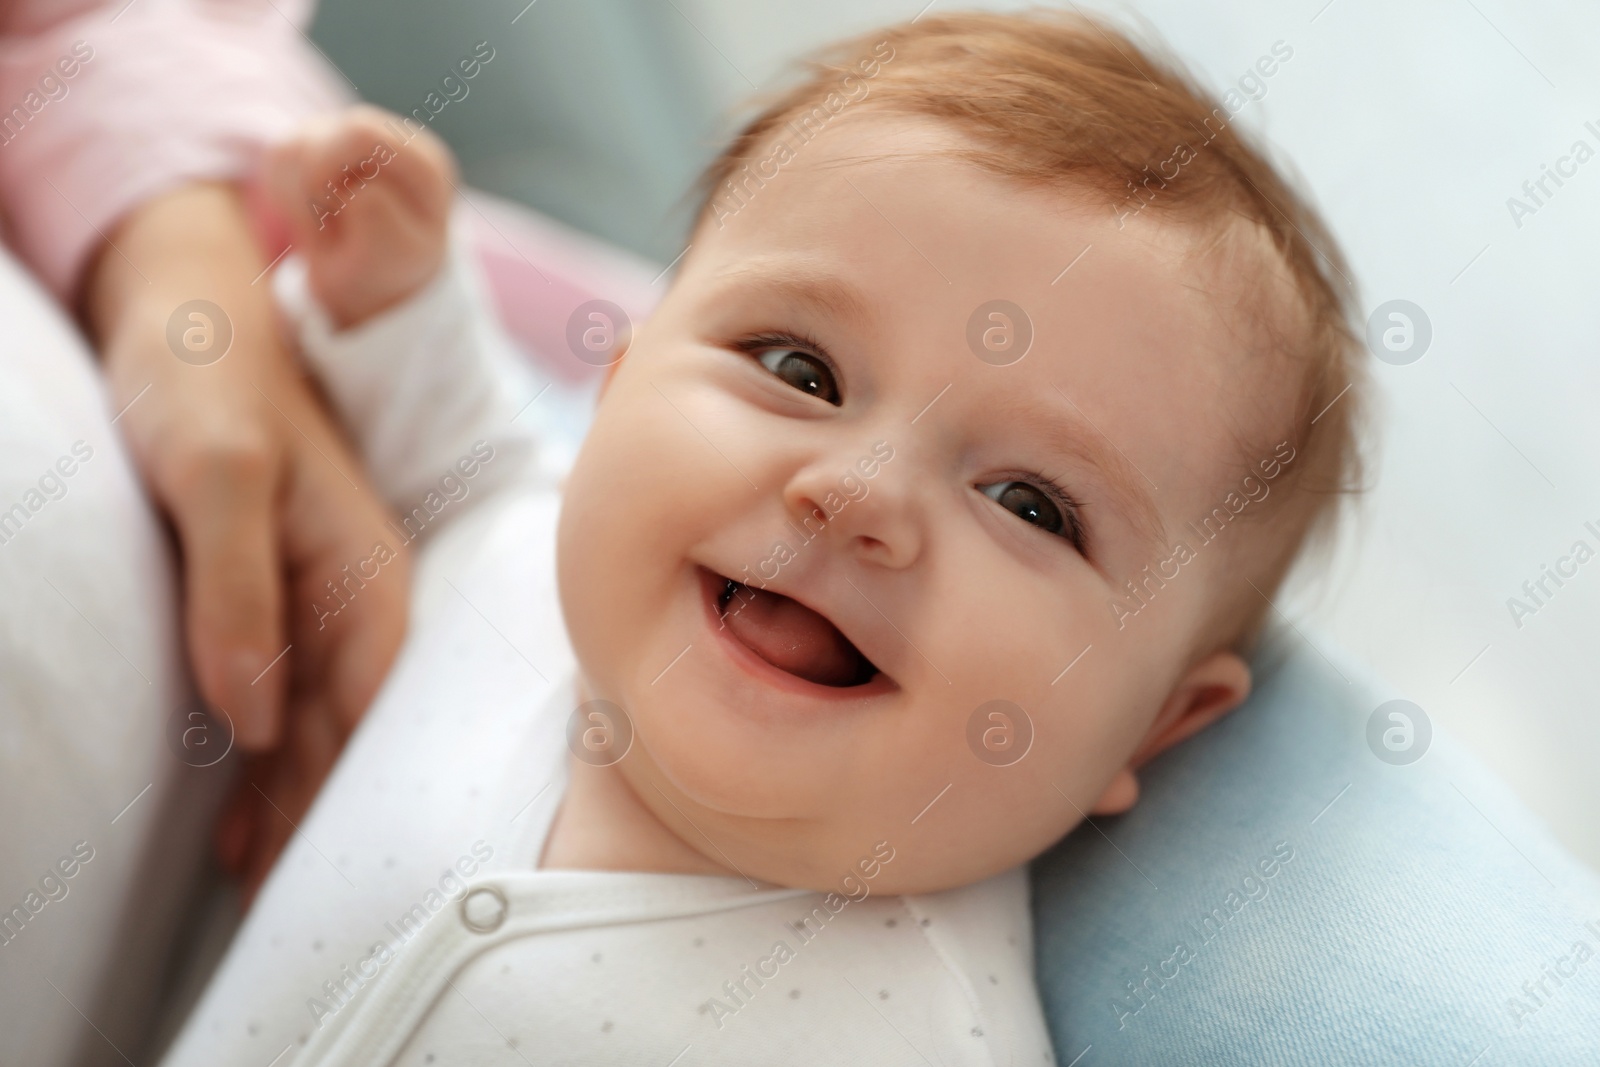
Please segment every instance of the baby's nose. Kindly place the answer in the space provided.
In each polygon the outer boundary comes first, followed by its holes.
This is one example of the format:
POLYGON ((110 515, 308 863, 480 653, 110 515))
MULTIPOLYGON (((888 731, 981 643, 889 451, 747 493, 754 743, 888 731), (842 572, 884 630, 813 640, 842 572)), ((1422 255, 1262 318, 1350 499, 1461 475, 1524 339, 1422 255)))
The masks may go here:
POLYGON ((859 554, 863 560, 892 568, 908 567, 920 554, 923 537, 917 499, 905 471, 894 469, 896 451, 890 441, 879 439, 854 452, 839 451, 815 458, 796 471, 784 488, 785 506, 808 540, 825 535, 837 548, 859 554))

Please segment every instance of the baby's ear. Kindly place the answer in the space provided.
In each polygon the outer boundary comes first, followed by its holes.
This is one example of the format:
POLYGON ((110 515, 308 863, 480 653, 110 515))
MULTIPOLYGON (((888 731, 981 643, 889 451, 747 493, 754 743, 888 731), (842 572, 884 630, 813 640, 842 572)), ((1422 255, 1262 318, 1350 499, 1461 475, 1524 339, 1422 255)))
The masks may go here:
POLYGON ((1159 753, 1193 736, 1241 704, 1250 694, 1252 681, 1250 669, 1241 657, 1230 651, 1220 651, 1208 655, 1189 669, 1163 704, 1148 733, 1125 767, 1119 769, 1091 810, 1091 814, 1119 814, 1132 808, 1139 796, 1139 786, 1135 771, 1159 753))

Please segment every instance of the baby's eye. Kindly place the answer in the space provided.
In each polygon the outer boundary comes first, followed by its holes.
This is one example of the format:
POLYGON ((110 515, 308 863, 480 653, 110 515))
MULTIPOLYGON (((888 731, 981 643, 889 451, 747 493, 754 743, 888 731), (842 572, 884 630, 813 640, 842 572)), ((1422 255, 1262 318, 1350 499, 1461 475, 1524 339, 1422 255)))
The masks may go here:
POLYGON ((757 359, 772 373, 797 389, 822 399, 836 406, 841 403, 839 389, 831 369, 819 357, 802 349, 778 346, 764 349, 756 353, 757 359))
POLYGON ((1006 509, 1030 524, 1069 541, 1081 551, 1083 538, 1076 517, 1070 509, 1058 504, 1046 490, 1027 482, 1011 480, 978 487, 981 491, 1006 509))

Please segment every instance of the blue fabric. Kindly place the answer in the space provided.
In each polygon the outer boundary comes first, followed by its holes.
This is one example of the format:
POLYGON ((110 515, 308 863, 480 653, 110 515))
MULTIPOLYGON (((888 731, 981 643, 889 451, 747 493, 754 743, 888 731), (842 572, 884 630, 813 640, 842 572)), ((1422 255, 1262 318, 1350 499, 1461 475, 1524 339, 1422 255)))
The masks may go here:
POLYGON ((1039 979, 1059 1064, 1195 1067, 1199 1065, 1405 1064, 1420 1067, 1600 1065, 1600 878, 1568 854, 1488 770, 1436 729, 1423 758, 1407 766, 1384 763, 1367 744, 1368 717, 1396 694, 1295 640, 1299 646, 1257 665, 1255 695, 1227 719, 1153 762, 1142 777, 1144 795, 1132 812, 1080 827, 1033 865, 1039 979))

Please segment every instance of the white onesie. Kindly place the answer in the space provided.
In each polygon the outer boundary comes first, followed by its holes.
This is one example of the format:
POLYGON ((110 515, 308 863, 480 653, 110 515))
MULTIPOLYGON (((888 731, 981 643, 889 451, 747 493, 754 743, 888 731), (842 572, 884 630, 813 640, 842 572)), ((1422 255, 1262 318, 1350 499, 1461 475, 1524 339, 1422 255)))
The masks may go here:
POLYGON ((879 896, 862 872, 893 867, 895 842, 887 839, 832 895, 714 876, 535 869, 567 782, 567 726, 576 705, 573 656, 561 619, 555 584, 555 528, 563 463, 537 447, 538 385, 498 331, 465 258, 457 255, 427 291, 359 328, 336 336, 306 295, 300 266, 286 263, 278 294, 301 323, 304 348, 358 441, 382 494, 406 521, 383 548, 341 572, 322 605, 330 614, 384 575, 381 559, 423 530, 410 634, 388 681, 275 870, 165 1062, 170 1066, 633 1064, 1042 1064, 1054 1062, 1034 984, 1026 873, 1021 867, 967 888, 919 896, 879 896))

